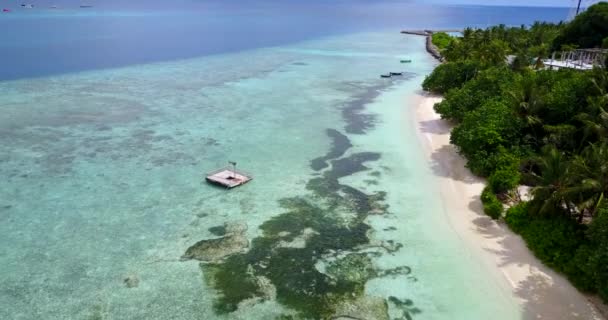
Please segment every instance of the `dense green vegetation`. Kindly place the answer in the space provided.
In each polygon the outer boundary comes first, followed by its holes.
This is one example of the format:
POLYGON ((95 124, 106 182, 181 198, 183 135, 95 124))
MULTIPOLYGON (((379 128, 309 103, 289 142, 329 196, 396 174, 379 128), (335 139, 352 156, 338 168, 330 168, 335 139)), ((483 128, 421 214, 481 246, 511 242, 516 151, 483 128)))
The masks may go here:
POLYGON ((553 48, 557 50, 561 48, 564 45, 575 45, 581 48, 586 48, 601 47, 603 42, 608 36, 608 2, 601 2, 591 7, 587 10, 579 15, 580 18, 575 20, 566 26, 561 34, 557 37, 553 43, 553 48))
POLYGON ((581 289, 592 292, 598 292, 604 300, 608 300, 608 207, 604 206, 596 218, 588 225, 574 223, 565 215, 539 215, 530 210, 530 204, 524 202, 509 209, 505 219, 510 228, 519 234, 525 239, 528 246, 544 263, 568 276, 572 283, 581 289))
POLYGON ((423 85, 425 90, 438 93, 445 93, 452 89, 461 87, 466 82, 471 79, 473 79, 480 67, 476 61, 468 60, 461 61, 458 61, 442 64, 436 67, 434 71, 428 76, 423 85))
POLYGON ((493 192, 490 187, 486 187, 483 191, 480 198, 483 205, 483 209, 485 213, 489 216, 494 219, 498 219, 501 217, 503 210, 503 205, 493 192))
POLYGON ((530 28, 497 26, 482 30, 466 29, 462 37, 450 39, 443 52, 447 62, 439 66, 423 83, 424 90, 444 95, 444 100, 435 106, 436 111, 455 124, 450 140, 468 160, 468 167, 476 174, 488 178, 488 185, 481 195, 484 211, 494 219, 501 218, 503 211, 502 199, 519 200, 516 186, 523 184, 532 186, 532 200, 521 203, 507 210, 505 220, 512 229, 523 237, 532 251, 548 265, 565 274, 577 287, 590 292, 597 292, 608 302, 608 200, 608 108, 608 72, 600 67, 590 71, 564 70, 545 70, 541 60, 551 54, 551 48, 599 47, 608 43, 608 3, 599 3, 567 24, 534 23, 530 28))
POLYGON ((450 43, 453 38, 448 35, 447 33, 443 32, 432 33, 432 43, 436 46, 441 50, 445 49, 450 43))

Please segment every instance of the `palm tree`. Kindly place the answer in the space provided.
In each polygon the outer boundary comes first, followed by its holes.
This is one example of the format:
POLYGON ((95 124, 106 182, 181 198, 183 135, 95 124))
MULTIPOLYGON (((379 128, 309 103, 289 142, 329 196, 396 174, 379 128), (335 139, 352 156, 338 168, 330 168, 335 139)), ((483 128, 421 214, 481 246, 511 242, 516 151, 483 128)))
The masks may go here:
POLYGON ((574 200, 579 212, 579 221, 582 221, 584 215, 587 214, 592 217, 594 216, 601 205, 608 190, 608 143, 600 143, 590 145, 584 149, 582 153, 573 159, 570 174, 574 183, 564 191, 565 195, 574 200))
POLYGON ((525 125, 525 131, 528 131, 524 134, 525 140, 538 144, 539 130, 543 127, 542 119, 538 116, 538 112, 543 108, 542 101, 536 82, 536 73, 530 72, 531 73, 526 73, 516 79, 513 88, 507 91, 512 108, 523 121, 525 125))
POLYGON ((590 101, 590 112, 582 113, 575 117, 577 120, 583 123, 583 135, 581 141, 581 146, 586 143, 604 140, 608 139, 608 113, 602 106, 598 106, 598 101, 590 101))
POLYGON ((570 164, 565 155, 555 148, 551 146, 546 149, 543 156, 538 160, 538 165, 540 169, 540 176, 532 174, 536 178, 537 186, 532 189, 532 193, 534 197, 530 204, 530 208, 531 212, 542 214, 546 214, 563 210, 564 206, 570 211, 571 209, 569 203, 565 197, 565 192, 570 184, 569 169, 570 164))
POLYGON ((477 50, 477 58, 482 64, 490 66, 497 65, 505 64, 506 60, 506 56, 509 49, 508 44, 501 40, 496 39, 483 43, 477 50))
POLYGON ((515 57, 511 64, 512 70, 519 72, 522 72, 528 70, 530 65, 530 62, 532 58, 529 53, 527 49, 521 49, 522 46, 517 46, 517 48, 515 52, 515 57))
POLYGON ((546 57, 548 57, 547 56, 549 52, 549 48, 547 44, 540 44, 529 49, 532 56, 535 56, 536 58, 534 65, 534 69, 539 69, 543 67, 544 65, 542 59, 546 57))
POLYGON ((468 41, 469 40, 472 38, 473 32, 474 32, 472 28, 468 27, 463 30, 463 39, 468 41))
POLYGON ((584 126, 581 144, 594 141, 608 140, 608 113, 606 110, 608 107, 608 72, 600 69, 596 69, 591 80, 595 93, 588 98, 588 111, 580 114, 576 116, 576 120, 582 122, 584 126))

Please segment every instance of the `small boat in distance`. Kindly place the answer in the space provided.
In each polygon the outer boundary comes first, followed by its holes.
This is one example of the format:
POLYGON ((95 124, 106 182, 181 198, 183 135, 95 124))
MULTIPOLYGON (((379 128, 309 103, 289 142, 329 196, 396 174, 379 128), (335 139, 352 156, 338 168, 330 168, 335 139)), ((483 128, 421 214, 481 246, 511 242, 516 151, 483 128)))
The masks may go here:
POLYGON ((2 12, 6 13, 11 12, 11 10, 6 8, 5 8, 1 10, 3 11, 2 12))
POLYGON ((410 63, 413 61, 410 59, 403 59, 399 61, 402 63, 410 63))
POLYGON ((30 9, 34 8, 34 5, 32 4, 21 4, 21 7, 28 9, 30 9))
POLYGON ((80 8, 91 8, 94 6, 92 5, 80 5, 80 8))
POLYGON ((399 76, 403 75, 403 72, 390 72, 390 75, 393 76, 399 76))
POLYGON ((383 78, 390 78, 392 76, 391 73, 387 73, 389 74, 381 74, 380 77, 383 78))

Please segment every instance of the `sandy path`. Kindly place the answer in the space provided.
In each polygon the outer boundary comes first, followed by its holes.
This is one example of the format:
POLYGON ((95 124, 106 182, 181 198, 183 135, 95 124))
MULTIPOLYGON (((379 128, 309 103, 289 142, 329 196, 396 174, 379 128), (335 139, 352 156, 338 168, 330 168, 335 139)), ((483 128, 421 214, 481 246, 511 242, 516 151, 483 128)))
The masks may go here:
POLYGON ((494 282, 506 291, 510 291, 522 307, 522 319, 604 319, 593 305, 562 276, 543 265, 527 248, 523 240, 508 229, 504 222, 497 223, 484 215, 479 197, 484 186, 484 181, 476 177, 464 166, 466 162, 449 142, 451 126, 432 109, 434 104, 442 98, 421 94, 416 95, 412 104, 413 110, 406 110, 408 118, 413 116, 421 143, 434 173, 438 179, 438 185, 444 204, 444 213, 453 229, 468 247, 472 257, 495 275, 494 282))

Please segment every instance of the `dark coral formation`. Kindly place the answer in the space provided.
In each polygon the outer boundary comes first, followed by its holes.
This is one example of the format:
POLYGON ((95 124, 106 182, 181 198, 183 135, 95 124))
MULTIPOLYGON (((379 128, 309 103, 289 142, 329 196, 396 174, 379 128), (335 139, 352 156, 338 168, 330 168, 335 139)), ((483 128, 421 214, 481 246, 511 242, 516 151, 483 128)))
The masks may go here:
POLYGON ((243 300, 257 296, 260 290, 253 275, 267 277, 276 288, 277 301, 296 310, 304 317, 317 319, 331 314, 333 302, 352 294, 361 295, 364 287, 364 282, 344 281, 335 281, 325 274, 316 269, 315 264, 324 255, 333 251, 352 250, 369 242, 366 234, 369 229, 368 225, 357 219, 348 225, 343 224, 321 207, 307 199, 301 198, 283 199, 281 205, 288 211, 268 221, 261 226, 264 234, 252 241, 251 249, 246 253, 229 257, 224 263, 212 266, 203 266, 204 270, 214 273, 210 283, 223 294, 216 302, 215 307, 218 312, 233 312, 243 300), (307 228, 316 231, 308 239, 305 247, 284 247, 279 243, 292 241, 300 234, 304 233, 307 228))
POLYGON ((232 254, 239 252, 248 247, 248 240, 245 236, 237 234, 231 234, 220 238, 212 239, 202 240, 189 247, 181 259, 183 260, 194 259, 209 262, 214 262, 222 259, 232 254))
MULTIPOLYGON (((311 161, 311 168, 316 171, 306 185, 309 195, 280 199, 280 206, 286 211, 260 225, 262 235, 253 239, 247 251, 230 253, 217 258, 217 248, 229 245, 231 233, 227 230, 222 238, 201 241, 189 248, 184 257, 205 260, 200 264, 206 283, 214 288, 218 294, 214 302, 215 312, 222 314, 231 313, 241 306, 266 300, 274 300, 294 311, 295 315, 281 315, 279 319, 363 319, 389 319, 389 306, 402 310, 405 317, 420 311, 412 306, 410 301, 395 300, 390 302, 380 297, 367 296, 364 292, 366 282, 373 278, 411 274, 411 269, 405 266, 384 270, 375 267, 372 258, 399 250, 403 245, 392 241, 371 241, 371 228, 366 221, 369 216, 387 214, 388 206, 384 202, 386 194, 382 192, 369 194, 355 187, 340 183, 339 178, 370 170, 366 163, 379 160, 380 154, 372 152, 360 152, 344 156, 352 145, 348 137, 334 129, 328 129, 327 134, 332 140, 331 148, 327 154, 311 161)), ((363 113, 364 106, 379 95, 383 86, 371 88, 343 108, 343 116, 347 123, 346 132, 361 134, 373 126, 374 116, 363 113)), ((218 236, 225 231, 220 227, 214 227, 209 230, 218 236)), ((379 176, 381 172, 373 171, 370 176, 379 176)))
POLYGON ((181 258, 183 260, 195 259, 206 262, 218 262, 231 255, 241 252, 249 246, 249 242, 245 234, 247 227, 244 223, 228 223, 223 227, 225 235, 219 238, 202 240, 189 247, 181 258))
POLYGON ((138 275, 129 275, 123 279, 123 282, 127 288, 135 288, 139 286, 140 279, 136 276, 138 275))
POLYGON ((226 232, 225 226, 214 226, 207 229, 214 235, 217 236, 224 236, 226 232))
MULTIPOLYGON (((389 85, 385 84, 380 84, 366 88, 365 91, 343 106, 342 111, 342 117, 347 123, 345 130, 347 133, 354 134, 364 134, 374 126, 376 122, 376 118, 373 114, 365 113, 364 112, 366 105, 372 102, 381 94, 383 90, 392 85, 390 82, 389 85)), ((398 78, 400 80, 413 78, 414 74, 412 73, 404 73, 403 76, 398 78)))
POLYGON ((336 306, 335 314, 328 319, 334 320, 366 320, 370 319, 379 320, 389 320, 388 309, 388 304, 385 299, 377 297, 363 296, 352 299, 347 299, 339 302, 336 306))
POLYGON ((327 161, 331 159, 336 159, 342 156, 352 145, 347 137, 338 131, 334 129, 327 129, 326 134, 330 137, 331 141, 331 149, 325 156, 316 158, 311 161, 311 168, 316 171, 324 169, 328 167, 327 161))
MULTIPOLYGON (((272 298, 297 312, 299 318, 315 319, 338 318, 363 311, 359 306, 370 306, 366 311, 373 319, 387 319, 387 303, 384 299, 365 296, 364 291, 365 283, 372 278, 411 273, 407 266, 388 270, 379 270, 373 264, 369 254, 358 251, 378 247, 370 242, 369 233, 370 227, 365 221, 369 215, 386 213, 387 207, 383 202, 385 193, 367 194, 353 187, 339 183, 338 179, 368 169, 364 163, 379 160, 380 154, 362 151, 340 159, 329 159, 333 167, 308 182, 307 187, 313 195, 281 199, 280 205, 287 211, 260 225, 263 235, 252 240, 250 251, 224 256, 222 261, 200 264, 207 282, 219 292, 214 304, 217 313, 230 313, 244 303, 272 298), (343 258, 333 258, 325 271, 320 271, 316 264, 327 259, 348 252, 343 258)), ((185 255, 194 257, 199 248, 217 247, 224 238, 199 241, 185 255)))
POLYGON ((394 320, 413 320, 413 315, 421 313, 421 309, 414 307, 413 301, 409 299, 401 300, 393 296, 392 296, 387 300, 401 311, 401 317, 394 320))

